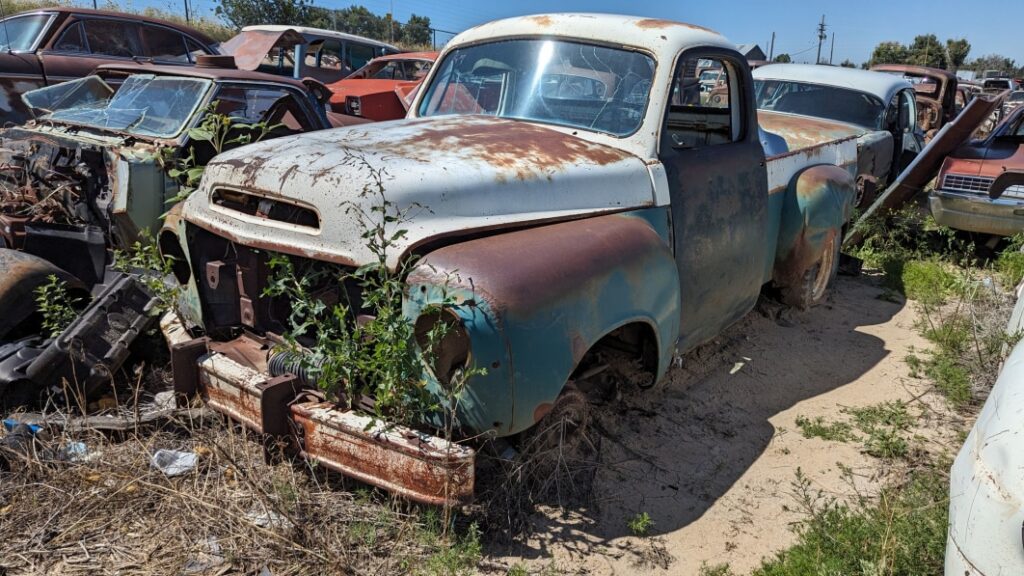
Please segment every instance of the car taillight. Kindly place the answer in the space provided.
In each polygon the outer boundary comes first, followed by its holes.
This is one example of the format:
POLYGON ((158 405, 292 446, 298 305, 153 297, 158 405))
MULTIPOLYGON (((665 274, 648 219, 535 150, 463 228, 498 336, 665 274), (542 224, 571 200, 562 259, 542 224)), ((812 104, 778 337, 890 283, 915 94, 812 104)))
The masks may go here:
POLYGON ((348 114, 356 116, 361 116, 361 102, 360 97, 354 96, 350 96, 346 98, 346 110, 348 114))

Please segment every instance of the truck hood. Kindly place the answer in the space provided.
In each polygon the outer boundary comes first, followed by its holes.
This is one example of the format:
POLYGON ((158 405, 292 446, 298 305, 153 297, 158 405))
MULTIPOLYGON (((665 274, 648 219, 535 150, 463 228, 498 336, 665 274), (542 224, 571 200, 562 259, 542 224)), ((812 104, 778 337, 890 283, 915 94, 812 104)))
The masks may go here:
POLYGON ((650 206, 653 202, 652 180, 645 161, 622 150, 586 140, 569 133, 521 121, 482 116, 451 116, 377 123, 282 138, 247 146, 220 155, 207 166, 200 189, 188 199, 181 214, 187 221, 240 244, 353 266, 378 261, 367 247, 362 233, 382 220, 379 208, 386 200, 389 215, 399 215, 400 222, 387 223, 388 233, 406 230, 387 255, 387 265, 394 268, 408 251, 443 238, 650 206), (260 204, 260 210, 245 210, 222 200, 224 190, 251 195, 250 205, 260 204), (303 220, 276 218, 273 214, 304 213, 303 220), (297 206, 299 210, 273 210, 275 203, 297 206))

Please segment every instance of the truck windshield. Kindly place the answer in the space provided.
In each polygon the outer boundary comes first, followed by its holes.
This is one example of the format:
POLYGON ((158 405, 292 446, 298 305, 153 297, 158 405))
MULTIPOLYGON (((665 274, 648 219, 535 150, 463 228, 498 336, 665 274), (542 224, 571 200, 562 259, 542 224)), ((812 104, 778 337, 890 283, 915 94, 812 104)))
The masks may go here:
POLYGON ((782 112, 827 119, 851 124, 876 130, 884 129, 885 107, 880 99, 870 94, 855 90, 817 84, 769 79, 756 79, 754 83, 757 108, 763 110, 782 112))
POLYGON ((30 15, 13 17, 0 21, 0 50, 7 51, 28 51, 32 49, 51 17, 51 14, 34 14, 30 15))
POLYGON ((629 135, 639 128, 648 102, 655 66, 654 60, 645 54, 624 49, 551 39, 522 39, 486 43, 453 50, 444 59, 426 91, 419 108, 419 116, 433 116, 457 114, 483 114, 593 130, 619 136, 629 135))
POLYGON ((41 118, 53 122, 87 126, 156 138, 168 138, 176 136, 185 128, 202 102, 212 82, 204 79, 145 75, 137 74, 126 78, 116 93, 97 75, 28 92, 22 98, 30 107, 47 112, 41 118))

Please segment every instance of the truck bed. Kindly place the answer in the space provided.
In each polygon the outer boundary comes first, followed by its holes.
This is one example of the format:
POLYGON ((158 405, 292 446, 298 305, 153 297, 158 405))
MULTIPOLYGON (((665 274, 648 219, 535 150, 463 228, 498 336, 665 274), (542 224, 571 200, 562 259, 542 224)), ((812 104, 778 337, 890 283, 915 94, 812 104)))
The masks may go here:
POLYGON ((783 191, 795 174, 808 167, 821 164, 831 164, 848 170, 855 176, 858 154, 857 139, 865 130, 847 124, 794 115, 763 111, 758 111, 759 125, 765 131, 783 138, 786 142, 789 151, 767 157, 767 179, 770 194, 783 191))

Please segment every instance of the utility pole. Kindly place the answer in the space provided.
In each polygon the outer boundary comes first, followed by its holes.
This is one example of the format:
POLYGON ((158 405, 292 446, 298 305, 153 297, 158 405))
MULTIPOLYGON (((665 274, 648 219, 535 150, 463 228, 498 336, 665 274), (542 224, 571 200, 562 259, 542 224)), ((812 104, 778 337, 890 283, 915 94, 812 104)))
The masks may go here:
MULTIPOLYGON (((190 24, 190 15, 189 4, 188 0, 183 0, 184 4, 185 14, 185 19, 187 24, 190 24)), ((95 7, 97 0, 94 0, 94 7, 95 7)))
POLYGON ((819 39, 817 55, 816 60, 816 64, 821 64, 821 51, 822 43, 827 37, 826 32, 825 16, 823 15, 820 23, 818 26, 818 39, 819 39))
POLYGON ((773 61, 774 45, 776 34, 773 30, 770 45, 769 55, 768 60, 769 62, 773 61))
POLYGON ((832 65, 833 61, 834 50, 835 38, 835 33, 833 32, 831 36, 831 44, 829 60, 829 64, 832 65))

